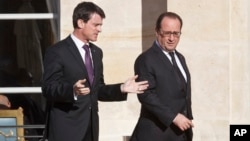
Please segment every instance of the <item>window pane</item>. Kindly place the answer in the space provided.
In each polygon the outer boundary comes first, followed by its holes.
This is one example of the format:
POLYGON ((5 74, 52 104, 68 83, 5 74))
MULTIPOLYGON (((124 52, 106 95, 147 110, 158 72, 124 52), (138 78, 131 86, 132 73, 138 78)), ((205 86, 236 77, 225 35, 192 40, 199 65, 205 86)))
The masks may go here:
MULTIPOLYGON (((0 91, 0 98, 8 99, 11 104, 11 108, 1 103, 0 104, 0 109, 5 108, 16 109, 22 106, 25 120, 24 125, 39 125, 45 123, 44 115, 45 105, 44 99, 40 93, 34 92, 35 93, 28 91, 35 88, 36 90, 40 88, 43 69, 42 61, 45 49, 58 40, 59 26, 56 25, 59 18, 55 19, 23 20, 8 20, 0 19, 0 88, 7 90, 9 92, 0 91), (14 91, 18 89, 27 90, 27 91, 14 91), (53 21, 53 31, 52 28, 51 21, 53 21), (22 88, 20 87, 30 87, 28 88, 22 88), (19 87, 14 89, 13 87, 19 87)), ((49 13, 47 7, 46 0, 0 0, 0 14, 32 13, 49 13)), ((43 132, 43 128, 36 128, 32 129, 28 128, 25 131, 25 136, 41 136, 43 132)), ((54 0, 56 7, 60 0, 54 0)), ((56 13, 59 11, 56 10, 50 13, 56 13)))
MULTIPOLYGON (((53 33, 51 27, 51 22, 48 18, 48 20, 1 20, 0 23, 0 77, 0 87, 33 86, 40 86, 42 77, 43 67, 42 62, 45 49, 53 43, 56 37, 53 33)), ((45 0, 36 0, 35 2, 30 0, 1 0, 0 5, 0 9, 1 13, 23 13, 21 12, 30 13, 34 12, 37 13, 48 12, 46 2, 45 0)))

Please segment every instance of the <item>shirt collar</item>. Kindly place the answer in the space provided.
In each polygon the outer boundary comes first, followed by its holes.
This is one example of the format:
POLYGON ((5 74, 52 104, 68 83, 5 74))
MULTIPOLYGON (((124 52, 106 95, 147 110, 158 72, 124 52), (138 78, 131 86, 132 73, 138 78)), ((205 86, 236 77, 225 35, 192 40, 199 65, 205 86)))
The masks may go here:
MULTIPOLYGON (((72 39, 78 48, 82 48, 84 44, 85 45, 86 44, 79 39, 72 33, 71 35, 70 35, 72 39)), ((89 45, 88 42, 87 45, 89 45)))

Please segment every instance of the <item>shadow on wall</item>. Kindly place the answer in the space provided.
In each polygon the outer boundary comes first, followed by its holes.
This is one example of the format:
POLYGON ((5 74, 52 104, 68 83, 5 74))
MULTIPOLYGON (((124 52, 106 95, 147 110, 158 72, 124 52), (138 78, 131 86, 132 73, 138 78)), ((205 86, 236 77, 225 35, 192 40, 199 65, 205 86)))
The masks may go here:
POLYGON ((149 0, 142 0, 142 51, 144 51, 150 47, 155 39, 155 29, 154 31, 156 20, 161 13, 167 11, 167 0, 159 0, 155 1, 149 0))

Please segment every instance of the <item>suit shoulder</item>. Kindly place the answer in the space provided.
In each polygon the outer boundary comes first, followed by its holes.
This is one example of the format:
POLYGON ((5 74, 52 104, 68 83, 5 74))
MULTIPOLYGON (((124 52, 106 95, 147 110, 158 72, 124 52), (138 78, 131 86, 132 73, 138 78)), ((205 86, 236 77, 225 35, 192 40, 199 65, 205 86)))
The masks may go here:
POLYGON ((178 57, 185 59, 184 55, 181 53, 177 51, 176 50, 176 55, 177 53, 178 57))
POLYGON ((95 49, 96 50, 102 51, 102 49, 93 43, 90 43, 90 47, 95 49))
POLYGON ((103 54, 102 49, 96 45, 92 43, 89 44, 93 54, 93 52, 99 55, 99 57, 100 55, 102 59, 103 54))
POLYGON ((66 49, 70 46, 75 46, 75 45, 72 39, 68 36, 67 38, 66 36, 66 38, 59 41, 52 45, 46 49, 46 52, 50 52, 53 51, 51 52, 55 51, 59 53, 60 51, 64 51, 66 49))
POLYGON ((144 59, 153 57, 156 53, 154 48, 152 47, 148 49, 141 53, 137 58, 144 58, 144 59))
POLYGON ((64 39, 60 41, 53 45, 55 47, 61 47, 61 48, 69 46, 75 45, 75 44, 71 37, 69 36, 64 39))

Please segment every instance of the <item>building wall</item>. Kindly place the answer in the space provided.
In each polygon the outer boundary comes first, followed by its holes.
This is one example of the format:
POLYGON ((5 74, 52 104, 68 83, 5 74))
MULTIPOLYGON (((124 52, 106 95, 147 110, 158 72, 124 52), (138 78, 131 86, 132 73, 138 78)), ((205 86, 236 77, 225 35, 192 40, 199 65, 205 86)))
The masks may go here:
MULTIPOLYGON (((250 99, 249 88, 250 80, 249 71, 250 65, 248 53, 250 52, 249 45, 250 30, 249 25, 249 2, 246 0, 195 0, 159 0, 155 1, 147 0, 131 0, 123 1, 111 0, 107 1, 97 0, 91 0, 104 9, 107 17, 104 21, 102 32, 96 44, 102 48, 104 53, 104 74, 106 83, 110 84, 124 81, 129 77, 134 76, 133 65, 136 58, 142 51, 150 47, 154 39, 154 27, 157 16, 162 12, 167 10, 178 13, 183 19, 184 23, 180 42, 177 49, 185 55, 192 77, 192 95, 194 119, 194 141, 229 141, 229 124, 250 124, 250 99)), ((100 141, 122 141, 122 136, 131 134, 139 116, 140 105, 135 94, 129 94, 127 102, 99 102, 100 128, 100 141)), ((61 38, 64 38, 72 32, 72 15, 73 9, 80 0, 61 0, 61 38)))

